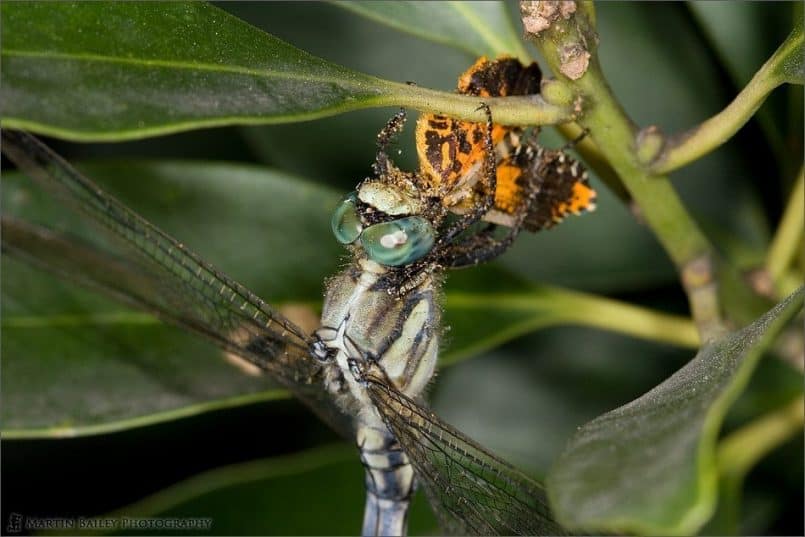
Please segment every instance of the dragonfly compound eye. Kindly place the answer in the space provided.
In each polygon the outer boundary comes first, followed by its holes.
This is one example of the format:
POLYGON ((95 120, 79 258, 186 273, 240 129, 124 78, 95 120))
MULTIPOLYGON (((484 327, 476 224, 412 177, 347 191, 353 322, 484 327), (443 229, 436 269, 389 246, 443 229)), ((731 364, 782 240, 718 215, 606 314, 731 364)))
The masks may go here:
POLYGON ((432 226, 425 218, 418 216, 411 216, 387 222, 380 223, 367 227, 361 235, 361 243, 369 258, 378 263, 389 266, 401 266, 409 264, 425 256, 431 249, 435 240, 435 234, 432 226))
POLYGON ((361 221, 356 209, 357 195, 353 192, 348 195, 340 202, 333 215, 331 221, 331 226, 336 239, 343 244, 350 244, 357 240, 360 235, 363 228, 361 221))

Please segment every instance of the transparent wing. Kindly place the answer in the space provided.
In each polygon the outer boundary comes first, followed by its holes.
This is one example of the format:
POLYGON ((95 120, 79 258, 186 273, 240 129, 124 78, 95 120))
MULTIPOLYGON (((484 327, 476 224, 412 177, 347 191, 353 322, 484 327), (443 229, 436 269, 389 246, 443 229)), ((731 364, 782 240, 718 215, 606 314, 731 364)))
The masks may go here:
POLYGON ((379 376, 371 373, 365 376, 370 397, 415 467, 418 480, 424 487, 432 507, 444 530, 457 535, 563 535, 567 532, 554 521, 547 505, 544 490, 540 485, 442 421, 435 415, 395 389, 379 376))
POLYGON ((293 392, 342 433, 348 434, 351 426, 323 390, 321 379, 324 372, 322 364, 310 355, 311 340, 296 326, 243 286, 220 272, 181 244, 103 191, 34 137, 23 132, 2 130, 2 151, 27 175, 33 179, 45 190, 78 211, 108 233, 102 247, 93 242, 79 240, 5 216, 2 222, 2 242, 4 251, 22 256, 59 274, 100 289, 120 300, 153 313, 164 320, 187 328, 211 340, 223 349, 233 353, 260 367, 293 392))

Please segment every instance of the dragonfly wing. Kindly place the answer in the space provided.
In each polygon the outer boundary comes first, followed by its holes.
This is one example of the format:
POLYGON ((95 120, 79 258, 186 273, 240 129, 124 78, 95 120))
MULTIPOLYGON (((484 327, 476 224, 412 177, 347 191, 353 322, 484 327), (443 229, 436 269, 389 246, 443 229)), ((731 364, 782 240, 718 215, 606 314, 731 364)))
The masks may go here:
POLYGON ((454 534, 467 535, 563 535, 567 532, 553 520, 542 487, 516 469, 441 420, 434 414, 397 390, 379 376, 370 374, 365 377, 368 393, 384 420, 408 455, 424 488, 432 507, 444 530, 454 534))
POLYGON ((178 242, 106 193, 34 137, 22 132, 2 130, 2 151, 26 174, 42 187, 106 231, 109 238, 101 249, 94 241, 82 241, 8 217, 2 218, 2 248, 10 253, 20 255, 64 276, 101 289, 119 300, 146 310, 169 322, 183 326, 211 340, 226 351, 236 354, 271 374, 275 379, 302 399, 342 433, 349 434, 351 426, 327 395, 322 384, 324 365, 310 355, 311 339, 287 319, 246 288, 222 273, 178 242))

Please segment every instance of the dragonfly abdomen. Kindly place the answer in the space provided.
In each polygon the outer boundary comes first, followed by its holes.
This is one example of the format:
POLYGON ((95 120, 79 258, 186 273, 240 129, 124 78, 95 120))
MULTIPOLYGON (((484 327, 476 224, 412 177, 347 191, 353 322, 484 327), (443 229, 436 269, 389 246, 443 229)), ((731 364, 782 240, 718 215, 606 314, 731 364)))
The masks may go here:
POLYGON ((379 426, 360 426, 357 431, 357 443, 359 448, 361 461, 365 468, 365 484, 367 494, 362 532, 363 535, 407 535, 407 513, 414 490, 414 470, 407 455, 394 437, 380 421, 379 426))

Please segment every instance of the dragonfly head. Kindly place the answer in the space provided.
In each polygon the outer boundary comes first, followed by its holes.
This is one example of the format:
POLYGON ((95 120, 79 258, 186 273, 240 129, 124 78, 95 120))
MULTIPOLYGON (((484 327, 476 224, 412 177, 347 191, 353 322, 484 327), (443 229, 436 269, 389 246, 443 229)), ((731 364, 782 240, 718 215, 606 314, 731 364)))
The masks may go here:
POLYGON ((408 265, 427 255, 435 244, 436 234, 433 224, 422 215, 425 206, 412 182, 402 177, 397 181, 391 182, 384 180, 367 180, 361 183, 356 191, 343 198, 333 214, 331 225, 337 240, 343 244, 358 244, 370 259, 385 266, 398 267, 408 265))

